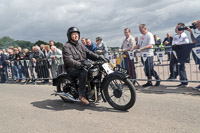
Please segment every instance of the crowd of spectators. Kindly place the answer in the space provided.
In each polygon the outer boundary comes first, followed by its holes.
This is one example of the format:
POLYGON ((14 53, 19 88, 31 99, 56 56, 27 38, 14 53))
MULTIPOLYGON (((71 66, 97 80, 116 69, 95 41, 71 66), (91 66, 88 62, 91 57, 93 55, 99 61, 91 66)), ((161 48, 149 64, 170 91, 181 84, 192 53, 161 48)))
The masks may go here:
POLYGON ((41 44, 40 46, 34 45, 30 51, 26 48, 22 50, 22 48, 20 47, 14 48, 13 46, 9 46, 9 48, 0 50, 0 65, 1 83, 9 82, 8 81, 8 79, 11 73, 11 79, 17 82, 26 82, 26 83, 30 82, 34 82, 38 79, 42 79, 44 81, 41 83, 48 83, 49 81, 50 76, 55 77, 58 70, 58 62, 62 62, 62 51, 55 46, 54 47, 54 42, 51 40, 48 45, 41 44), (49 70, 49 68, 51 70, 51 74, 49 70))

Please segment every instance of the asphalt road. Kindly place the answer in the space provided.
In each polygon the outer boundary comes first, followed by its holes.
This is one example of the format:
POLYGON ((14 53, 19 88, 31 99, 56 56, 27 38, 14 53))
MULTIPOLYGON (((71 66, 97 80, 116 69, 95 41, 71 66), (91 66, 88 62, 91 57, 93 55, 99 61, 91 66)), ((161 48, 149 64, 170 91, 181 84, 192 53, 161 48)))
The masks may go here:
POLYGON ((48 85, 30 85, 8 84, 0 84, 0 133, 72 133, 70 132, 79 133, 97 133, 101 132, 108 133, 178 133, 200 133, 200 92, 195 91, 190 88, 177 88, 172 85, 167 87, 165 86, 145 88, 138 88, 137 93, 137 100, 135 106, 126 112, 123 112, 115 110, 107 103, 101 103, 94 105, 83 105, 79 103, 64 103, 59 97, 51 96, 55 87, 48 85))

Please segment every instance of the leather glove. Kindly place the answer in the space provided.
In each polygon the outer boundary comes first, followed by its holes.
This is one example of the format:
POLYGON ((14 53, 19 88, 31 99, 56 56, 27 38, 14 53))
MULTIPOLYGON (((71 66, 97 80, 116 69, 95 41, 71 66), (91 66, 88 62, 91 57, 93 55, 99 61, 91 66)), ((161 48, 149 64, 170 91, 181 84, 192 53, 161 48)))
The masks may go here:
POLYGON ((100 55, 98 59, 102 61, 108 62, 107 61, 104 57, 103 55, 100 55))
POLYGON ((84 64, 83 66, 81 63, 77 65, 76 68, 79 69, 83 69, 84 68, 84 64))
POLYGON ((91 67, 92 64, 90 62, 86 61, 85 61, 81 63, 84 67, 84 68, 88 68, 91 67))

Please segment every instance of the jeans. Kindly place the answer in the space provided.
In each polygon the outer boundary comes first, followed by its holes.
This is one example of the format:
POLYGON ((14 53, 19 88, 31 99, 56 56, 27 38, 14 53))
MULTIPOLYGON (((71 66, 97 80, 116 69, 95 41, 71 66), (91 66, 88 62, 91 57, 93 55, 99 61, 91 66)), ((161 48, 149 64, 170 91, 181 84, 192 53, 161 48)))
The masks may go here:
POLYGON ((8 81, 8 66, 6 66, 8 65, 4 66, 5 76, 6 81, 8 81))
POLYGON ((69 72, 69 75, 74 78, 77 78, 79 82, 79 86, 78 90, 79 96, 81 96, 85 97, 86 83, 87 81, 88 71, 84 69, 73 69, 73 70, 69 72))
POLYGON ((181 84, 187 85, 188 84, 187 79, 187 77, 185 69, 185 64, 184 63, 182 64, 178 64, 178 69, 179 67, 178 71, 179 69, 180 80, 182 80, 181 84))
POLYGON ((157 73, 154 69, 153 60, 153 56, 149 56, 151 57, 147 57, 146 61, 144 62, 143 58, 141 58, 142 62, 144 66, 144 70, 145 74, 149 80, 150 79, 151 79, 152 76, 156 78, 154 79, 160 79, 157 73))
POLYGON ((19 81, 19 70, 17 66, 15 64, 13 67, 15 75, 14 76, 14 80, 16 77, 19 81))
POLYGON ((6 81, 6 77, 5 73, 4 68, 0 68, 0 72, 1 82, 5 82, 6 81))
POLYGON ((23 80, 24 78, 24 76, 22 70, 22 68, 23 70, 22 65, 15 65, 13 66, 15 73, 16 71, 16 76, 18 80, 23 80))
POLYGON ((16 80, 17 75, 16 72, 14 64, 13 66, 11 66, 12 79, 15 80, 16 80))
POLYGON ((27 80, 28 79, 30 78, 28 70, 28 66, 24 66, 23 73, 27 80))
POLYGON ((174 55, 171 56, 170 65, 170 77, 175 78, 176 79, 178 75, 180 76, 180 80, 183 80, 181 83, 185 85, 187 85, 188 84, 187 79, 187 77, 185 69, 185 63, 178 63, 178 61, 174 56, 174 55))

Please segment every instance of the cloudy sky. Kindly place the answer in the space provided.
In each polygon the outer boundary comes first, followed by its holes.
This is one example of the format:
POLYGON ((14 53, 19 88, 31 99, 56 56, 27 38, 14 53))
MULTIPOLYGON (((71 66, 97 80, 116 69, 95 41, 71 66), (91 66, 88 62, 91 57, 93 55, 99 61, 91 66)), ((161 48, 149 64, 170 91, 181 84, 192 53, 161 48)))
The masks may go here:
POLYGON ((91 38, 92 41, 95 41, 95 37, 101 36, 108 46, 120 46, 124 38, 123 29, 127 27, 131 28, 133 37, 135 37, 140 35, 138 28, 139 24, 143 23, 147 24, 148 30, 154 34, 156 34, 162 39, 165 37, 167 32, 174 34, 174 28, 178 22, 183 22, 189 25, 194 20, 200 19, 200 0, 108 0, 44 0, 0 0, 0 37, 9 36, 16 40, 25 40, 33 42, 40 40, 48 41, 53 40, 59 42, 65 43, 67 39, 66 36, 66 32, 69 27, 74 26, 78 27, 81 32, 81 37, 91 38))

